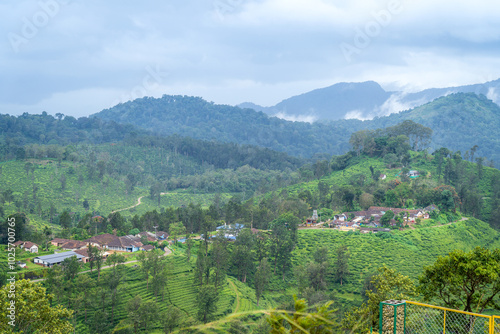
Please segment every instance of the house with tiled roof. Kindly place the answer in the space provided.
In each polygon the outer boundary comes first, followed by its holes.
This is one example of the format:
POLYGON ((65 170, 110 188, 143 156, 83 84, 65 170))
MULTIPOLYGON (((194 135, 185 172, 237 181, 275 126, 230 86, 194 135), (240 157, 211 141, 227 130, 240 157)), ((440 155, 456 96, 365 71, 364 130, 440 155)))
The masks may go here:
POLYGON ((56 238, 52 240, 51 239, 50 243, 55 246, 58 247, 59 247, 63 244, 69 241, 72 241, 69 239, 56 238))
POLYGON ((89 262, 90 258, 88 254, 88 248, 84 248, 76 250, 73 252, 82 256, 82 258, 81 259, 83 263, 85 263, 89 262))
MULTIPOLYGON (((82 256, 83 256, 82 261, 82 262, 86 263, 90 261, 90 257, 88 253, 88 247, 84 248, 82 248, 74 251, 74 253, 78 254, 82 256)), ((108 257, 109 253, 107 252, 103 252, 102 255, 105 260, 108 257)))
POLYGON ((104 234, 95 236, 83 241, 94 246, 116 251, 129 252, 135 252, 140 250, 143 245, 140 237, 136 236, 130 235, 119 237, 115 235, 109 234, 104 234))
POLYGON ((140 250, 140 249, 143 245, 141 241, 140 242, 140 238, 132 235, 127 235, 129 236, 116 237, 118 238, 114 239, 105 246, 110 250, 120 251, 127 252, 135 252, 140 250))
POLYGON ((85 240, 83 240, 87 243, 89 243, 93 246, 97 246, 103 248, 109 248, 106 246, 110 243, 116 243, 116 241, 119 237, 115 235, 107 233, 105 234, 97 235, 85 240))
POLYGON ((164 240, 168 238, 169 234, 167 232, 161 231, 157 231, 156 234, 157 239, 161 241, 162 240, 164 240))
POLYGON ((146 251, 152 251, 154 248, 154 246, 150 245, 144 245, 146 246, 142 246, 141 249, 141 250, 146 251))
POLYGON ((140 233, 136 235, 136 236, 140 238, 145 237, 146 237, 148 242, 153 242, 157 240, 155 237, 154 233, 148 232, 140 232, 140 233))
POLYGON ((33 253, 38 253, 39 246, 34 243, 29 241, 18 241, 14 243, 15 246, 30 252, 33 253))
POLYGON ((76 250, 84 248, 86 248, 88 244, 87 242, 78 240, 71 240, 65 243, 60 246, 62 249, 69 250, 76 250))

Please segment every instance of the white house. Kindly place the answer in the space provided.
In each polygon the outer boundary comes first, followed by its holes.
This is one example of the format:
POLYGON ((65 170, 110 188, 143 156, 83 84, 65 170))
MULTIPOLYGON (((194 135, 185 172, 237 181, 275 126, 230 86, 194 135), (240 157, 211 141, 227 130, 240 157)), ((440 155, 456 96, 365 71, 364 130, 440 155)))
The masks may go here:
POLYGON ((29 241, 18 241, 14 243, 15 246, 30 252, 33 253, 38 253, 38 245, 29 241))

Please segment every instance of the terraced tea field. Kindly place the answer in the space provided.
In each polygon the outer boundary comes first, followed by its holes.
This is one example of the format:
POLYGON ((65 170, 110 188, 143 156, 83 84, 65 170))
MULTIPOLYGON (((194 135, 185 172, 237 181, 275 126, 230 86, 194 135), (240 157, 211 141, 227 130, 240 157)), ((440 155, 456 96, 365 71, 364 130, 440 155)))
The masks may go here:
MULTIPOLYGON (((197 308, 196 300, 197 296, 197 288, 192 284, 193 270, 193 265, 187 263, 185 256, 179 255, 174 255, 167 257, 173 267, 169 277, 163 300, 160 295, 157 305, 158 312, 164 311, 169 305, 173 305, 180 309, 183 313, 182 321, 190 318, 196 318, 197 308)), ((127 313, 126 308, 128 301, 138 295, 140 295, 143 301, 155 301, 150 282, 149 292, 146 287, 147 285, 138 267, 126 265, 125 270, 125 277, 123 282, 120 287, 121 290, 118 304, 115 310, 115 326, 120 322, 127 319, 127 313)), ((220 294, 217 313, 217 317, 223 316, 232 313, 236 306, 236 292, 227 281, 220 294)), ((77 332, 88 332, 83 324, 84 319, 82 311, 78 317, 77 332)), ((106 312, 111 315, 111 307, 106 307, 106 312)), ((91 276, 96 276, 95 271, 91 276)))
POLYGON ((358 304, 361 300, 359 294, 365 277, 369 274, 374 272, 380 267, 385 265, 398 271, 416 281, 425 266, 433 264, 439 256, 443 256, 456 249, 467 251, 477 246, 500 248, 500 233, 490 227, 487 223, 474 219, 470 219, 443 226, 415 229, 417 230, 395 231, 389 234, 364 234, 340 231, 328 229, 300 230, 298 244, 293 253, 293 265, 310 260, 313 251, 319 246, 327 246, 330 251, 330 257, 333 264, 335 256, 335 250, 341 245, 347 245, 350 253, 349 264, 351 275, 350 280, 342 286, 333 283, 333 276, 330 276, 330 288, 336 289, 338 299, 349 304, 358 304))

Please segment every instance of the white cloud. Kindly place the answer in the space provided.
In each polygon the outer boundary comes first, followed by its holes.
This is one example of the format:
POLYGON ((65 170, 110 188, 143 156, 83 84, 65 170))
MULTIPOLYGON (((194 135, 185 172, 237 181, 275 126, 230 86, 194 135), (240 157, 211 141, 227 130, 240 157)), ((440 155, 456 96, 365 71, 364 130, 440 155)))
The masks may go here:
POLYGON ((494 87, 490 87, 487 94, 487 98, 498 104, 500 103, 499 95, 494 87))
POLYGON ((368 120, 374 118, 371 116, 366 116, 362 111, 358 110, 354 110, 347 112, 343 119, 355 119, 364 120, 368 120))
POLYGON ((315 116, 311 115, 289 115, 284 112, 280 112, 274 115, 274 117, 275 117, 289 121, 298 122, 303 122, 312 123, 319 119, 315 116))
POLYGON ((404 93, 400 94, 401 93, 395 93, 390 96, 380 107, 371 118, 378 116, 387 116, 391 114, 400 112, 411 108, 421 103, 416 101, 408 102, 403 102, 402 99, 405 95, 404 93))
MULTIPOLYGON (((346 62, 339 48, 340 43, 352 43, 357 29, 363 29, 367 23, 374 20, 373 13, 387 9, 391 1, 365 0, 342 1, 338 0, 219 0, 232 6, 221 18, 215 15, 214 1, 164 2, 157 0, 141 3, 112 0, 104 2, 95 0, 83 2, 71 1, 16 54, 10 49, 7 34, 21 31, 24 17, 32 17, 40 8, 38 2, 23 0, 12 0, 0 3, 0 73, 0 106, 21 112, 46 107, 64 113, 91 113, 140 86, 145 75, 144 67, 158 65, 170 74, 153 89, 146 90, 146 94, 156 96, 174 93, 200 96, 218 103, 237 104, 246 100, 263 105, 273 105, 288 97, 343 81, 351 82, 373 80, 382 84, 384 88, 412 92, 432 87, 446 87, 484 82, 500 77, 500 19, 500 4, 495 0, 461 1, 401 0, 402 12, 391 19, 350 64, 346 62)), ((400 107, 396 98, 379 112, 385 113, 400 107)))

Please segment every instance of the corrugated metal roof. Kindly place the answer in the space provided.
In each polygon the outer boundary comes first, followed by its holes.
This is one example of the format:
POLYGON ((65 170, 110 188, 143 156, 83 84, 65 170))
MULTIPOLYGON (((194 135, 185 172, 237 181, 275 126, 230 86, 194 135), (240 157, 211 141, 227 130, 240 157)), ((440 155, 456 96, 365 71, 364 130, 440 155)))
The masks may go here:
POLYGON ((83 256, 72 251, 68 252, 66 252, 55 254, 48 255, 36 257, 34 258, 48 263, 54 264, 52 263, 59 263, 63 261, 63 260, 72 256, 76 256, 79 259, 83 258, 83 256))

